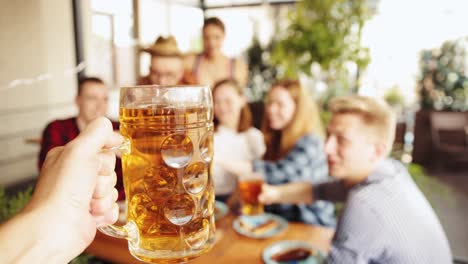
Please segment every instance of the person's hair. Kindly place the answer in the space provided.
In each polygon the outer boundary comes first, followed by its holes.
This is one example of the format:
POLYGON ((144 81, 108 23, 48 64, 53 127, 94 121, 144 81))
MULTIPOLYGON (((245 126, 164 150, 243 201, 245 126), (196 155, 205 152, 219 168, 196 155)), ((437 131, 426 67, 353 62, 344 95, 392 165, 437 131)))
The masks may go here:
POLYGON ((212 17, 204 20, 203 29, 204 29, 209 25, 211 25, 219 27, 221 29, 224 34, 225 32, 225 27, 224 23, 218 18, 216 17, 212 17))
POLYGON ((321 122, 317 105, 307 93, 302 88, 298 80, 281 80, 274 83, 271 87, 270 92, 274 89, 282 88, 288 91, 294 101, 296 107, 293 118, 285 128, 279 131, 273 130, 269 125, 268 116, 266 115, 263 121, 262 130, 264 134, 265 141, 267 148, 263 159, 270 160, 277 160, 283 157, 292 149, 299 139, 308 134, 313 133, 323 138, 323 128, 321 122))
POLYGON ((344 114, 355 114, 362 118, 365 125, 370 128, 372 132, 379 141, 380 139, 385 146, 388 154, 391 150, 395 136, 396 122, 396 116, 386 102, 378 101, 372 98, 363 96, 344 96, 342 97, 337 97, 331 100, 328 107, 330 111, 333 115, 344 114))
MULTIPOLYGON (((252 114, 249 105, 246 103, 242 108, 240 112, 239 122, 237 130, 237 132, 243 132, 247 130, 252 127, 252 114)), ((243 89, 235 80, 231 79, 225 79, 219 81, 215 83, 212 90, 212 92, 213 96, 216 92, 218 90, 223 86, 229 86, 233 88, 239 96, 243 96, 243 89)), ((216 131, 219 125, 219 119, 218 121, 216 117, 214 117, 214 126, 216 131)))
POLYGON ((78 89, 77 94, 78 96, 81 95, 82 90, 85 84, 87 83, 104 84, 104 81, 101 79, 97 77, 82 77, 84 78, 80 78, 78 82, 78 89))

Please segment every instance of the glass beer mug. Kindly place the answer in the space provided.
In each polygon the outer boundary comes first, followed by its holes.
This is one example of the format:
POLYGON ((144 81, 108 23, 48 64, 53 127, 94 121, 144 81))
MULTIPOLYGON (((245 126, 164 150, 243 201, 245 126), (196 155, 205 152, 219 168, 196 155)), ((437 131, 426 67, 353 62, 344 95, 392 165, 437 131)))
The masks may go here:
POLYGON ((238 186, 240 193, 241 207, 241 211, 242 215, 262 215, 264 212, 264 208, 263 204, 259 200, 259 196, 262 191, 263 177, 262 175, 253 173, 247 177, 239 177, 238 186))
POLYGON ((127 213, 127 222, 123 227, 112 225, 99 228, 104 233, 111 236, 127 239, 129 250, 133 256, 140 260, 151 263, 180 263, 196 257, 210 250, 213 245, 215 232, 214 209, 214 189, 211 168, 213 153, 213 118, 211 90, 205 86, 136 86, 120 88, 120 132, 127 144, 126 150, 122 151, 123 180, 126 195, 127 213))

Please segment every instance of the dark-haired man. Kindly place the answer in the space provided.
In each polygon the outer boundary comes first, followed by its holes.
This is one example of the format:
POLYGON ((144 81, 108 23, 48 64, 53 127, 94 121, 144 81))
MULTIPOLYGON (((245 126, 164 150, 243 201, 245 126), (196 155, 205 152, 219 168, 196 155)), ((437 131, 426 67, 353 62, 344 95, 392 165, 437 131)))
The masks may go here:
MULTIPOLYGON (((78 87, 77 95, 75 99, 75 103, 78 108, 78 115, 67 119, 59 120, 55 120, 48 124, 43 132, 41 146, 38 163, 39 170, 41 170, 47 154, 52 148, 65 145, 72 140, 77 137, 79 133, 85 129, 92 120, 99 117, 105 116, 107 112, 109 92, 108 88, 101 79, 94 77, 88 77, 80 80, 78 87)), ((117 175, 117 188, 119 191, 119 199, 124 199, 124 195, 122 181, 121 164, 120 159, 117 159, 115 170, 117 175)), ((119 126, 119 122, 112 122, 114 130, 118 130, 119 126)))

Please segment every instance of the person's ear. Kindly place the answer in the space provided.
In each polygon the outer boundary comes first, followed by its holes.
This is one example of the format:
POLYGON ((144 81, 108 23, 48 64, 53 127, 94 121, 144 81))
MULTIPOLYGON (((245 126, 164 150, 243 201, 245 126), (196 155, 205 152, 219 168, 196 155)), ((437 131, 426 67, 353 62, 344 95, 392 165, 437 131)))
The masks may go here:
POLYGON ((380 142, 376 142, 375 145, 374 149, 375 153, 376 160, 379 160, 383 158, 387 155, 388 151, 387 147, 384 143, 380 142))

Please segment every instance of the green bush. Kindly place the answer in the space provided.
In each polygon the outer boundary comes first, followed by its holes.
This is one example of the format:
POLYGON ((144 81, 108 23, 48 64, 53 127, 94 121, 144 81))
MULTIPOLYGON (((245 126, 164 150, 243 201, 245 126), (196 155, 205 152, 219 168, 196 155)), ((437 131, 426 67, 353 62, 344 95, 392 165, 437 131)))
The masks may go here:
POLYGON ((420 189, 432 205, 434 205, 434 199, 432 198, 434 194, 437 194, 448 203, 453 203, 453 198, 452 194, 453 192, 452 188, 441 181, 438 178, 428 175, 424 168, 420 165, 414 163, 410 163, 407 168, 409 173, 416 184, 420 189))
POLYGON ((362 0, 303 0, 298 2, 295 9, 288 16, 289 27, 278 35, 275 39, 271 55, 271 62, 278 67, 278 77, 283 78, 297 78, 304 75, 311 77, 316 82, 320 81, 326 84, 325 102, 332 97, 356 92, 359 86, 360 73, 366 68, 370 61, 369 49, 361 45, 361 34, 364 24, 372 15, 368 1, 362 0), (356 73, 350 72, 349 65, 357 67, 356 73), (318 66, 318 72, 312 69, 313 65, 318 66))
MULTIPOLYGON (((12 195, 8 195, 3 187, 0 187, 0 223, 4 222, 18 213, 22 209, 23 209, 30 200, 32 196, 33 191, 33 187, 31 186, 22 191, 20 191, 12 195)), ((97 260, 93 257, 84 253, 83 253, 71 261, 70 264, 87 264, 91 263, 96 264, 100 264, 101 262, 97 260)))
POLYGON ((33 187, 31 186, 24 191, 20 191, 13 195, 8 195, 4 188, 0 188, 0 222, 6 221, 8 219, 19 212, 29 201, 31 199, 33 187))
POLYGON ((418 84, 418 90, 421 108, 430 110, 457 111, 468 111, 468 78, 465 72, 466 66, 466 48, 468 45, 468 38, 445 41, 440 48, 429 50, 423 50, 420 55, 420 74, 418 84))
POLYGON ((387 90, 384 96, 384 100, 391 106, 403 106, 405 103, 405 99, 400 90, 398 86, 394 85, 396 86, 392 86, 389 90, 387 90))

